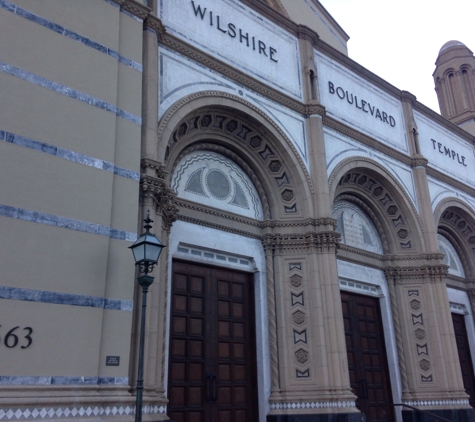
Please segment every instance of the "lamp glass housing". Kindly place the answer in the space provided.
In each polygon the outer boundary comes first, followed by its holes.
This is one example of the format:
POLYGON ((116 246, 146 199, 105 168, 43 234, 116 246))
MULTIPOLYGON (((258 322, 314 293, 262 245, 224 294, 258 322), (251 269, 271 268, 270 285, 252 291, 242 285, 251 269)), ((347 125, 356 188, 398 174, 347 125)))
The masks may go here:
POLYGON ((137 265, 148 263, 152 264, 157 262, 164 246, 158 239, 155 235, 147 231, 147 232, 141 235, 129 248, 131 248, 134 255, 134 258, 137 265))

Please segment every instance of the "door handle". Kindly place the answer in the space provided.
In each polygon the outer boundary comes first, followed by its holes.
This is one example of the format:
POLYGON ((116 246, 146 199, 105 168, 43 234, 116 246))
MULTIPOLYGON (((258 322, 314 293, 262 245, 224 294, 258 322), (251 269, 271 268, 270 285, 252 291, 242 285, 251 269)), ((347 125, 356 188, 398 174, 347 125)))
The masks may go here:
POLYGON ((205 388, 206 392, 206 401, 210 401, 211 399, 211 377, 208 373, 206 376, 205 388))
POLYGON ((212 380, 212 400, 215 401, 217 400, 217 379, 215 375, 213 375, 212 380))

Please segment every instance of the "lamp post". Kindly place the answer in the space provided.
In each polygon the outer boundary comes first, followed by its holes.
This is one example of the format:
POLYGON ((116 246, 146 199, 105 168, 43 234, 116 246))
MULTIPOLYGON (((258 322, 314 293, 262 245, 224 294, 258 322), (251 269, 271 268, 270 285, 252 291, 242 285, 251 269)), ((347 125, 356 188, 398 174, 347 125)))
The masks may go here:
POLYGON ((142 422, 142 417, 143 380, 144 354, 145 328, 146 322, 146 304, 148 289, 155 279, 149 274, 157 263, 161 252, 165 246, 160 242, 156 236, 149 231, 152 227, 150 223, 154 222, 150 218, 150 214, 148 210, 144 227, 146 231, 142 234, 139 237, 130 248, 134 255, 136 265, 143 274, 137 280, 142 289, 142 304, 140 330, 139 357, 138 364, 138 370, 136 390, 135 422, 142 422))

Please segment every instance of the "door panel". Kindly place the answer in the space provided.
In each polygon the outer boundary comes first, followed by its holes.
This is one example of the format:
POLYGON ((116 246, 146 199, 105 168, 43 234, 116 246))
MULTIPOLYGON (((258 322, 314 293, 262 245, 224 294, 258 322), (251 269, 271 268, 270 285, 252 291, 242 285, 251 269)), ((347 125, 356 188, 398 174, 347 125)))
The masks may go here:
POLYGON ((380 312, 379 302, 377 298, 369 297, 345 292, 341 292, 345 334, 349 367, 350 383, 354 393, 358 397, 357 406, 365 415, 368 422, 394 421, 394 408, 387 404, 392 404, 392 398, 382 323, 380 312))
POLYGON ((257 388, 252 275, 177 261, 173 265, 169 382, 169 401, 168 410, 171 420, 187 422, 196 420, 225 422, 258 421, 257 388))
POLYGON ((464 315, 452 313, 452 317, 458 352, 464 386, 465 390, 470 397, 469 402, 473 408, 475 405, 475 379, 473 365, 469 347, 464 315))

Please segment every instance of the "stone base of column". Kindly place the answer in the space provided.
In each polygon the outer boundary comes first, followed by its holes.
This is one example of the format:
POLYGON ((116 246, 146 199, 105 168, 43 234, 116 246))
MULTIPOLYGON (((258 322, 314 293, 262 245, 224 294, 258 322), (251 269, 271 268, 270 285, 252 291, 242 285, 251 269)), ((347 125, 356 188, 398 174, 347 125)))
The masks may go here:
MULTIPOLYGON (((279 415, 267 415, 267 422, 366 422, 365 415, 362 413, 327 413, 325 414, 293 414, 279 415)), ((472 422, 472 420, 467 420, 468 422, 472 422)), ((407 422, 413 422, 408 420, 407 422)))
POLYGON ((436 410, 427 410, 427 413, 424 413, 420 411, 412 410, 403 410, 402 412, 403 422, 443 422, 442 419, 436 418, 430 415, 437 416, 453 422, 475 422, 475 409, 438 409, 436 410))

